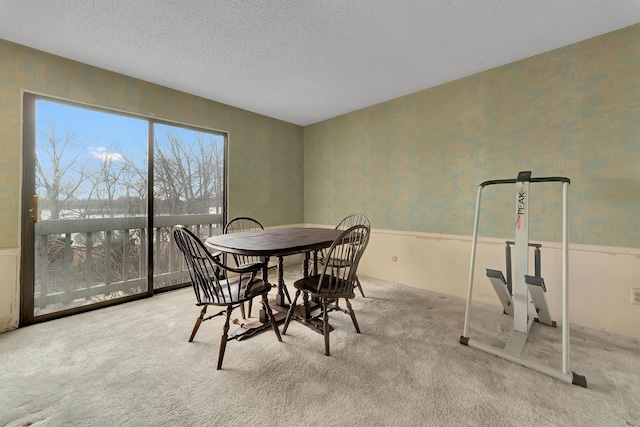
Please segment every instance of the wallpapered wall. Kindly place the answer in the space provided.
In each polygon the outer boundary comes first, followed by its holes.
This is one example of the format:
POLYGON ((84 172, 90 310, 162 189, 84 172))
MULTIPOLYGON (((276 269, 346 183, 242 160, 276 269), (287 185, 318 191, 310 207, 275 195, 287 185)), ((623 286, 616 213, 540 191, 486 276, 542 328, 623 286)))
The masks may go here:
POLYGON ((229 132, 229 200, 228 211, 231 216, 251 214, 268 226, 303 222, 303 198, 302 127, 259 115, 69 60, 5 41, 0 39, 0 146, 3 152, 0 161, 0 248, 17 247, 19 240, 20 191, 22 154, 21 139, 22 90, 28 91, 119 110, 229 132))
MULTIPOLYGON (((229 209, 231 216, 251 212, 269 226, 303 222, 332 224, 351 211, 367 212, 376 228, 470 235, 477 184, 487 179, 514 178, 519 170, 532 170, 534 176, 568 176, 572 181, 570 190, 571 242, 640 248, 640 231, 636 214, 640 209, 640 61, 640 23, 630 27, 449 83, 303 128, 0 40, 0 145, 4 149, 0 162, 0 247, 17 247, 19 214, 21 89, 68 99, 230 132, 229 209)), ((532 239, 560 240, 560 185, 532 185, 531 228, 532 239)), ((481 234, 500 237, 510 236, 515 198, 514 189, 500 186, 484 191, 481 234)))
MULTIPOLYGON (((371 217, 373 228, 465 235, 472 233, 477 186, 485 180, 515 178, 519 170, 531 170, 534 176, 565 176, 570 178, 570 242, 625 247, 640 247, 640 54, 640 23, 620 30, 332 119, 304 127, 305 180, 304 209, 306 223, 335 223, 350 211, 360 211, 371 217)), ((533 240, 561 241, 561 184, 531 184, 530 234, 533 240)), ((512 238, 515 213, 515 186, 492 186, 484 190, 480 235, 512 238)))

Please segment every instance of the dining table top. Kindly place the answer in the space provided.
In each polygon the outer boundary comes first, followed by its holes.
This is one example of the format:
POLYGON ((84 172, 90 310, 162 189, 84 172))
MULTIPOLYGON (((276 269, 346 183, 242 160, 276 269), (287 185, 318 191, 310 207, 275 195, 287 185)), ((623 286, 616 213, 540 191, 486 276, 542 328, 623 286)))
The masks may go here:
POLYGON ((208 248, 218 251, 241 255, 256 256, 284 256, 328 248, 333 242, 344 230, 338 230, 331 228, 285 227, 237 233, 224 234, 207 238, 205 244, 208 248))

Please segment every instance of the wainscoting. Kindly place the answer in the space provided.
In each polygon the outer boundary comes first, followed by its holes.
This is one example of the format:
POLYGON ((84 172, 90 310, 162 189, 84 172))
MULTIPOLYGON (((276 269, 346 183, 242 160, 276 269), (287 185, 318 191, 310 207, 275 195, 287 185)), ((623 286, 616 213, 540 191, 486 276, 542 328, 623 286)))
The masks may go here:
MULTIPOLYGON (((640 249, 569 244, 569 311, 571 324, 595 328, 640 338, 640 305, 631 305, 630 300, 630 287, 640 287, 640 249)), ((466 298, 471 250, 471 236, 461 236, 429 233, 399 232, 391 230, 373 230, 370 243, 361 261, 359 272, 364 275, 411 286, 466 298)), ((474 300, 498 305, 499 301, 485 273, 486 267, 505 271, 504 242, 513 238, 500 239, 478 238, 473 293, 474 300)), ((562 257, 561 244, 556 242, 536 242, 542 244, 542 275, 546 282, 548 306, 554 319, 561 320, 562 289, 562 257)), ((529 265, 533 271, 533 261, 529 265)))

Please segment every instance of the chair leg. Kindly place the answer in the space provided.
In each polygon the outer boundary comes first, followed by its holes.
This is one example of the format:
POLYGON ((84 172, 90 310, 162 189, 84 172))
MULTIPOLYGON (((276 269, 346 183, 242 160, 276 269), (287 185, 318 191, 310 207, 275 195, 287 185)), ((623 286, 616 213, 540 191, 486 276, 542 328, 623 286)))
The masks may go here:
POLYGON ((354 325, 357 332, 358 333, 360 333, 360 330, 357 322, 356 317, 349 299, 345 299, 349 312, 350 315, 354 325))
POLYGON ((223 362, 226 345, 228 337, 229 325, 230 318, 233 308, 231 305, 227 306, 225 323, 223 329, 223 334, 221 338, 219 354, 217 366, 217 370, 220 370, 223 362))
POLYGON ((301 291, 297 290, 292 303, 290 304, 290 308, 287 314, 285 322, 282 333, 285 335, 287 330, 295 308, 296 302, 299 296, 301 291))
POLYGON ((283 287, 284 293, 289 303, 290 305, 292 301, 290 295, 286 286, 287 285, 283 285, 283 287))
POLYGON ((269 319, 273 330, 277 337, 278 341, 282 342, 282 339, 278 328, 277 323, 270 306, 269 305, 268 298, 266 293, 263 293, 262 296, 263 307, 269 319))
POLYGON ((325 344, 325 355, 330 357, 330 334, 328 318, 328 300, 323 299, 322 303, 323 307, 323 332, 325 344))
POLYGON ((247 317, 251 317, 252 305, 253 298, 252 300, 251 298, 248 302, 248 310, 247 317))
POLYGON ((192 342, 200 326, 203 321, 204 315, 205 315, 207 310, 207 306, 205 304, 202 309, 200 313, 200 315, 197 319, 188 342, 192 342))
POLYGON ((365 298, 365 294, 364 293, 360 282, 358 277, 356 275, 355 281, 358 288, 363 298, 365 298))
POLYGON ((241 315, 242 319, 246 319, 245 310, 245 308, 244 303, 241 303, 240 306, 241 311, 241 315))

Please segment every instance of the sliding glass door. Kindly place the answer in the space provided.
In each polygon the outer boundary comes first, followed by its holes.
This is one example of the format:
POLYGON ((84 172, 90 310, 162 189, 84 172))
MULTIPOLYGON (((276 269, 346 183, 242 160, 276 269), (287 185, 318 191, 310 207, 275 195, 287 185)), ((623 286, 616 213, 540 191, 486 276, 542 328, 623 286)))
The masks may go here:
POLYGON ((187 273, 171 241, 170 227, 178 223, 187 225, 204 237, 219 233, 223 222, 224 198, 224 161, 226 135, 52 99, 25 93, 24 111, 23 220, 21 290, 21 324, 27 324, 154 294, 154 290, 176 287, 188 281, 187 273))

